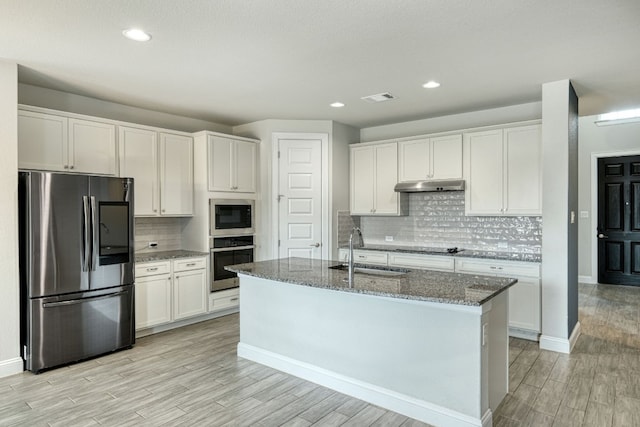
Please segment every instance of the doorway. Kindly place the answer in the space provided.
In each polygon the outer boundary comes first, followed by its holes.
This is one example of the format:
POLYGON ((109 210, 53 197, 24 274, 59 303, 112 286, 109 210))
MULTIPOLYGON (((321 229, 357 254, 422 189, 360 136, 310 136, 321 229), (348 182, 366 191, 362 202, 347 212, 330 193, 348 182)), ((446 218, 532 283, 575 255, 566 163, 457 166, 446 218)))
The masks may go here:
POLYGON ((598 181, 597 198, 598 210, 597 229, 598 283, 640 286, 640 155, 633 156, 607 157, 598 159, 598 181))
POLYGON ((300 133, 293 134, 285 133, 274 134, 274 194, 276 198, 274 210, 274 234, 277 238, 275 243, 274 252, 278 258, 299 257, 310 259, 327 259, 329 251, 328 224, 329 220, 328 209, 328 180, 325 172, 328 159, 328 136, 324 134, 300 133))

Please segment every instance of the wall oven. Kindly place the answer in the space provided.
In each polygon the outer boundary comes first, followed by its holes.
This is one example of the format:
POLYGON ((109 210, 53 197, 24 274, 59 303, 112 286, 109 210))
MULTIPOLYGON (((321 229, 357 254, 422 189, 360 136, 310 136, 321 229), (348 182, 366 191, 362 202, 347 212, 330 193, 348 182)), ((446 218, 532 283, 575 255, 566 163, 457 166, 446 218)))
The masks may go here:
POLYGON ((224 267, 230 265, 253 262, 254 252, 254 235, 243 235, 241 236, 215 237, 210 237, 211 277, 211 292, 234 288, 238 287, 239 280, 236 273, 226 271, 224 267))
POLYGON ((255 209, 253 200, 227 199, 210 199, 210 236, 226 236, 253 235, 255 232, 255 209))

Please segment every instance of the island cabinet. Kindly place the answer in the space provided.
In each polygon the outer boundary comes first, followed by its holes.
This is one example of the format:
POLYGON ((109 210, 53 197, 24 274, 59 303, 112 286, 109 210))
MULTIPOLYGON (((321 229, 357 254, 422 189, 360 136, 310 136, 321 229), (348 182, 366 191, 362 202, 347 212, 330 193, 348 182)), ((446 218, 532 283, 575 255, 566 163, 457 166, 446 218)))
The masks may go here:
POLYGON ((187 134, 174 133, 147 127, 119 126, 119 142, 120 176, 125 177, 133 177, 135 185, 135 199, 134 208, 136 216, 193 216, 193 138, 187 134))
POLYGON ((135 301, 136 313, 136 330, 139 330, 169 323, 207 313, 208 295, 206 257, 198 257, 140 263, 136 264, 136 281, 135 285, 136 295, 135 301))
POLYGON ((462 179, 462 134, 402 141, 399 142, 399 181, 413 181, 429 179, 462 179))
POLYGON ((378 215, 391 216, 406 215, 408 208, 408 201, 405 194, 395 193, 394 188, 398 181, 398 164, 397 160, 398 148, 397 142, 380 144, 366 145, 358 144, 350 147, 350 210, 352 215, 378 215))
POLYGON ((509 289, 509 335, 537 341, 541 330, 541 292, 540 263, 464 258, 455 258, 455 271, 460 273, 485 275, 516 278, 518 282, 509 289))
POLYGON ((54 113, 20 109, 18 113, 18 158, 19 168, 77 173, 108 175, 116 175, 117 171, 116 158, 116 126, 112 123, 91 117, 76 115, 66 115, 62 112, 54 113))
POLYGON ((470 215, 510 215, 515 216, 530 215, 541 215, 542 210, 541 197, 541 125, 530 125, 468 133, 464 134, 463 151, 464 178, 466 182, 465 199, 465 214, 470 215))
POLYGON ((210 133, 207 137, 207 143, 209 160, 208 175, 208 190, 223 192, 256 193, 256 185, 257 144, 255 140, 243 138, 236 138, 210 133))

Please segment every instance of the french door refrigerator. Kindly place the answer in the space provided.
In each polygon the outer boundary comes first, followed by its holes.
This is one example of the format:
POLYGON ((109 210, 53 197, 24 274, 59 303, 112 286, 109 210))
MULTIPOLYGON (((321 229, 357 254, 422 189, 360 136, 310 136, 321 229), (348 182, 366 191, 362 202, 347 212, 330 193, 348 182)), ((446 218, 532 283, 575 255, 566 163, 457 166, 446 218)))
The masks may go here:
POLYGON ((19 177, 20 284, 21 290, 21 332, 22 350, 26 369, 35 372, 132 346, 135 341, 134 298, 133 179, 28 171, 20 171, 19 177))

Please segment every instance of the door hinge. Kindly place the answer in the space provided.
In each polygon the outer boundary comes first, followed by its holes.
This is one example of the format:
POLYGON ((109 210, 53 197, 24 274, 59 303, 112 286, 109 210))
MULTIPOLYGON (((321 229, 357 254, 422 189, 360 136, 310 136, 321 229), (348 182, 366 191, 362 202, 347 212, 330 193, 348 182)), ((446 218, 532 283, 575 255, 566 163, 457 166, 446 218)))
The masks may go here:
POLYGON ((279 159, 281 155, 280 151, 278 151, 277 154, 277 158, 279 159))
POLYGON ((281 243, 280 239, 279 241, 278 239, 278 247, 280 247, 281 243))

